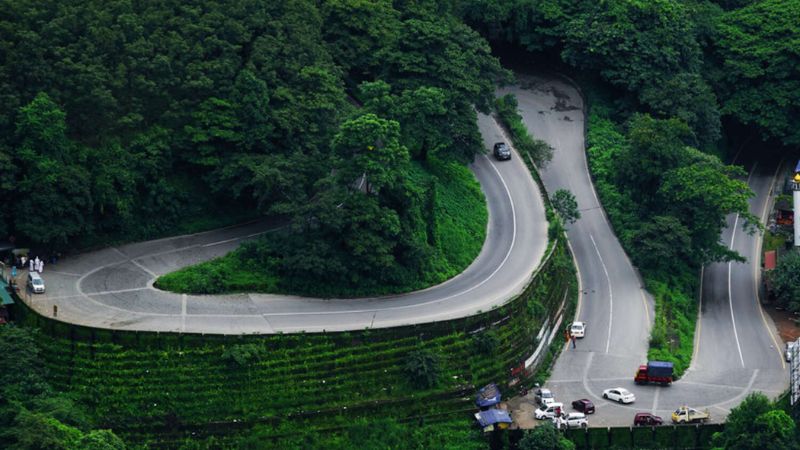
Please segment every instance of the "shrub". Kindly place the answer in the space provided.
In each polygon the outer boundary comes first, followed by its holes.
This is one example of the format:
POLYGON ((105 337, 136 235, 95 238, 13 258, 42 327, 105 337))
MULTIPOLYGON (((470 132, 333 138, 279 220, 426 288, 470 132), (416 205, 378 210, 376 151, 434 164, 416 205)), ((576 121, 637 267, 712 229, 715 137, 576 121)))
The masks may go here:
POLYGON ((418 385, 424 389, 434 387, 438 384, 441 371, 441 364, 439 354, 429 349, 420 348, 409 353, 406 359, 405 370, 409 376, 412 383, 418 385))

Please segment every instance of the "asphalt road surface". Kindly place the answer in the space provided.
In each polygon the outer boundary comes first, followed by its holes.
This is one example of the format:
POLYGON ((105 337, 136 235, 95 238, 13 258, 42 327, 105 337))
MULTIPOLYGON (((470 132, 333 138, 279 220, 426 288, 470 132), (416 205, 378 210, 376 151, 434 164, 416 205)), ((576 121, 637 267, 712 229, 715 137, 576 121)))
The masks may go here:
MULTIPOLYGON (((616 238, 593 190, 584 152, 584 123, 582 99, 576 89, 565 81, 520 76, 518 85, 500 91, 500 95, 511 92, 517 96, 520 112, 527 127, 536 136, 555 148, 553 160, 541 173, 550 194, 561 188, 570 190, 576 197, 582 218, 568 227, 568 235, 579 269, 581 297, 577 318, 588 323, 586 337, 578 340, 576 348, 565 347, 546 386, 567 406, 575 399, 588 398, 595 403, 598 412, 590 418, 590 426, 631 426, 635 412, 653 412, 669 422, 671 412, 681 405, 710 409, 712 422, 721 421, 749 392, 760 391, 774 397, 788 388, 787 374, 773 337, 774 324, 761 311, 756 299, 758 237, 742 233, 741 221, 732 216, 722 238, 748 259, 748 263, 717 264, 705 269, 702 310, 693 364, 683 379, 668 387, 634 385, 633 376, 639 364, 646 363, 649 333, 653 320, 653 300, 643 289, 640 279, 616 238), (636 395, 637 401, 630 405, 619 405, 601 398, 604 388, 625 387, 636 395)), ((764 214, 775 166, 751 164, 749 183, 757 195, 751 202, 751 212, 760 217, 764 214)))
MULTIPOLYGON (((276 224, 265 221, 205 233, 115 247, 63 259, 55 266, 47 266, 44 275, 48 294, 30 296, 29 304, 43 314, 50 316, 54 305, 58 305, 58 320, 95 327, 116 329, 230 334, 356 330, 438 321, 468 316, 504 303, 522 291, 543 258, 547 243, 547 226, 541 193, 516 152, 510 161, 496 161, 490 156, 479 156, 471 167, 479 181, 486 197, 489 214, 487 237, 479 256, 464 272, 444 283, 421 291, 389 297, 335 300, 259 294, 244 294, 213 296, 182 295, 157 290, 151 286, 158 276, 230 252, 244 239, 253 238, 274 228, 276 224)), ((507 141, 492 118, 480 115, 478 124, 488 150, 496 141, 507 141)))

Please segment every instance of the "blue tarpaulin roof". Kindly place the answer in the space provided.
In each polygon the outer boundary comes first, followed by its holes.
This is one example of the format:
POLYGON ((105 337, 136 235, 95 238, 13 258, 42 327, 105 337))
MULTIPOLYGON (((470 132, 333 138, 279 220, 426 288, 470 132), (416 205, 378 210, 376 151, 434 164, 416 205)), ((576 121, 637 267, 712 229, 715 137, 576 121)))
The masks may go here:
POLYGON ((476 414, 476 417, 481 427, 485 427, 491 425, 499 423, 512 423, 512 420, 508 412, 509 411, 498 409, 490 409, 485 411, 481 411, 476 414))
POLYGON ((479 390, 476 399, 476 405, 481 408, 488 407, 500 403, 501 399, 501 394, 496 384, 492 383, 487 385, 479 390))

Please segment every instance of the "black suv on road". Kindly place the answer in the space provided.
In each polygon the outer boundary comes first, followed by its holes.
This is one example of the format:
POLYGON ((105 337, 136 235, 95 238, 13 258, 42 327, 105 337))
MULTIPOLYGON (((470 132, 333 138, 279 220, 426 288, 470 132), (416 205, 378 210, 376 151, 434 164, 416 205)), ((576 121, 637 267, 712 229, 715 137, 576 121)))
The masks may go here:
POLYGON ((503 142, 499 142, 494 144, 493 152, 496 159, 501 160, 509 160, 511 157, 511 149, 503 142))

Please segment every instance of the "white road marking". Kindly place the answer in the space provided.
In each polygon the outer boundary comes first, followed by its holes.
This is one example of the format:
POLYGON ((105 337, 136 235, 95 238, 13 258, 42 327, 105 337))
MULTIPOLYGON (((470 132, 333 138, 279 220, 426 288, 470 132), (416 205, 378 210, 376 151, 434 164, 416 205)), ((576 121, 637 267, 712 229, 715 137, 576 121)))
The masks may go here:
POLYGON ((78 274, 69 272, 63 272, 55 270, 50 269, 49 271, 48 269, 48 273, 52 273, 56 274, 61 275, 76 277, 80 277, 81 275, 82 274, 78 274))
POLYGON ((181 305, 181 332, 185 331, 185 326, 187 311, 187 294, 182 294, 181 299, 182 304, 181 305))
POLYGON ((97 296, 101 295, 114 294, 132 292, 146 290, 150 289, 147 287, 141 287, 139 288, 133 288, 117 290, 102 291, 96 292, 86 293, 83 295, 90 296, 97 296))
POLYGON ((609 293, 609 319, 608 332, 607 343, 605 352, 608 353, 610 348, 611 333, 613 322, 613 292, 611 283, 609 275, 606 266, 597 246, 592 234, 590 234, 590 238, 593 245, 595 249, 597 254, 606 277, 609 293))
MULTIPOLYGON (((740 357, 741 365, 744 369, 745 366, 742 352, 738 336, 732 302, 731 276, 732 270, 732 262, 728 262, 728 297, 734 335, 738 351, 740 357)), ((730 249, 732 250, 734 242, 735 236, 735 232, 738 222, 739 214, 737 214, 735 219, 731 241, 730 249)))
POLYGON ((658 409, 658 403, 659 397, 661 390, 661 386, 657 386, 655 392, 653 404, 652 408, 651 413, 655 415, 655 414, 658 409))
MULTIPOLYGON (((728 262, 728 297, 731 316, 734 335, 739 355, 742 368, 745 367, 743 356, 737 330, 736 325, 732 301, 732 289, 731 285, 732 273, 732 262, 728 262)), ((732 230, 731 242, 729 249, 733 250, 737 228, 738 226, 739 215, 737 212, 732 230)), ((751 170, 746 182, 748 185, 757 165, 757 162, 751 170)))
POLYGON ((153 272, 149 269, 134 259, 131 259, 131 262, 138 267, 150 275, 154 278, 158 278, 158 276, 153 272))
POLYGON ((209 247, 223 244, 236 241, 242 239, 241 237, 237 237, 225 240, 207 244, 202 245, 202 247, 209 247))

